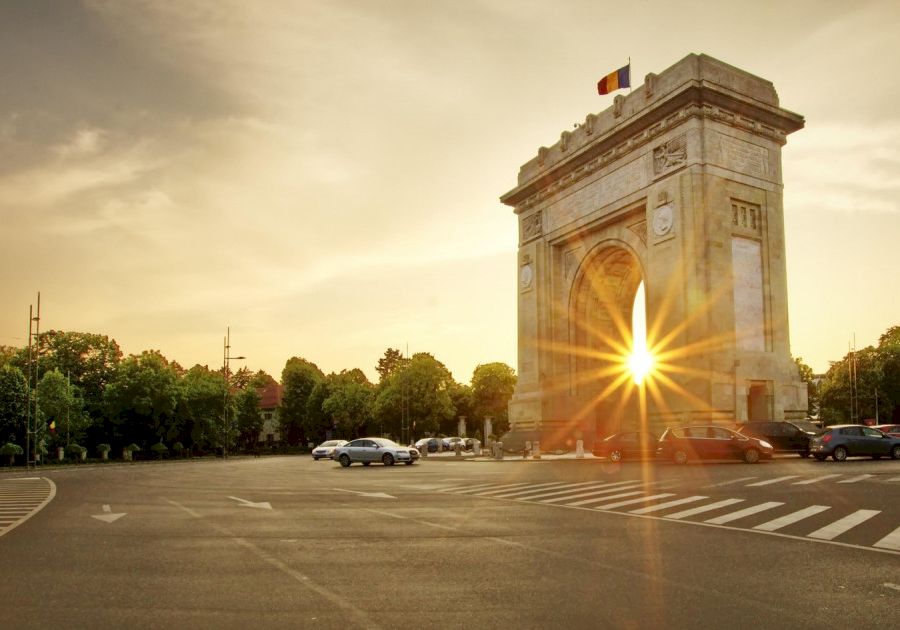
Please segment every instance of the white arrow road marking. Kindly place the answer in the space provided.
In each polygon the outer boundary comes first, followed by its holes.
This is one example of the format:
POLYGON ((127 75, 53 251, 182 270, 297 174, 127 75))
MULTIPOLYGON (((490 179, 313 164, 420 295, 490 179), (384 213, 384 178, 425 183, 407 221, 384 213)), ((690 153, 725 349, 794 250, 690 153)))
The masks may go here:
POLYGON ((360 496, 378 498, 385 498, 396 499, 396 497, 385 493, 370 493, 345 489, 341 489, 333 488, 334 491, 346 492, 356 494, 360 496))
POLYGON ((884 583, 883 585, 884 587, 900 591, 900 585, 892 583, 884 583))
POLYGON ((99 520, 104 522, 111 523, 126 515, 128 513, 111 513, 111 506, 105 503, 102 507, 104 514, 96 515, 92 515, 92 518, 99 520))
POLYGON ((239 502, 239 505, 243 507, 266 509, 271 510, 272 508, 269 502, 252 502, 238 497, 230 496, 228 498, 239 502))

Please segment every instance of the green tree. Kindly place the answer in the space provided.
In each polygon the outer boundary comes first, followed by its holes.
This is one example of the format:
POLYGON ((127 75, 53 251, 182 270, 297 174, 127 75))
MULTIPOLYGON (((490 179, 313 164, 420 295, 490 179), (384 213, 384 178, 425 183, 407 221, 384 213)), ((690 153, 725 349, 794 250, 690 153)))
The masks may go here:
POLYGON ((221 444, 224 433, 223 414, 225 395, 225 382, 221 371, 213 371, 206 367, 198 364, 187 371, 179 382, 180 393, 176 413, 178 421, 178 440, 188 444, 193 448, 207 449, 221 444))
POLYGON ((235 415, 240 442, 251 449, 258 441, 264 422, 261 416, 259 405, 262 397, 255 387, 248 387, 237 393, 235 397, 235 415))
POLYGON ((376 370, 379 375, 379 382, 383 382, 390 376, 406 364, 408 360, 404 358, 400 351, 389 347, 385 352, 383 357, 379 358, 377 363, 376 370))
POLYGON ((490 415, 493 419, 492 423, 497 434, 508 430, 508 404, 513 394, 517 381, 514 369, 502 362, 496 362, 479 365, 475 368, 471 382, 474 412, 475 417, 481 420, 490 415))
POLYGON ((145 351, 140 355, 131 355, 118 365, 114 380, 108 384, 104 392, 104 400, 109 417, 117 428, 122 441, 146 445, 173 438, 179 433, 175 413, 181 393, 176 373, 167 360, 157 351, 145 351))
POLYGON ((450 397, 455 409, 455 417, 449 421, 449 427, 447 423, 440 430, 446 434, 457 434, 456 422, 460 416, 465 416, 467 423, 467 430, 470 435, 473 435, 476 428, 476 421, 474 403, 473 390, 471 386, 455 382, 450 385, 449 391, 450 397))
POLYGON ((307 412, 304 430, 309 440, 319 443, 325 440, 328 435, 336 429, 331 415, 325 411, 324 404, 330 395, 332 383, 337 377, 336 373, 331 373, 316 383, 307 399, 307 412))
POLYGON ((18 367, 7 364, 0 367, 0 441, 7 441, 25 444, 25 426, 29 392, 25 376, 18 367))
POLYGON ((281 434, 290 445, 304 444, 306 440, 305 426, 309 423, 307 402, 316 384, 325 378, 321 370, 313 363, 299 357, 293 357, 287 361, 282 373, 282 383, 283 389, 282 404, 280 412, 281 434))
POLYGON ((329 394, 322 404, 323 411, 337 429, 338 434, 348 439, 359 436, 367 426, 372 417, 372 406, 374 398, 374 388, 359 368, 348 371, 343 371, 339 374, 331 376, 329 380, 329 394))
POLYGON ((39 407, 44 424, 55 423, 55 431, 47 435, 51 446, 61 446, 71 442, 80 442, 84 436, 91 422, 90 417, 83 410, 84 403, 79 394, 78 388, 70 384, 67 379, 58 369, 44 373, 38 386, 39 407))
POLYGON ((453 379, 449 370, 429 353, 416 353, 401 368, 390 374, 380 388, 374 403, 373 414, 375 418, 384 429, 394 435, 399 435, 401 431, 401 419, 405 408, 410 420, 410 427, 414 435, 419 435, 437 432, 442 424, 455 417, 455 409, 450 394, 453 379))

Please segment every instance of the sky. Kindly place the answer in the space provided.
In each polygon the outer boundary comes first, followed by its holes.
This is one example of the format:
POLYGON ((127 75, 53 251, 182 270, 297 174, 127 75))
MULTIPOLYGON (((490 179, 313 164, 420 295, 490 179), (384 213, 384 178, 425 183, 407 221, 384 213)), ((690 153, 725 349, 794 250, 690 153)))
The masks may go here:
POLYGON ((900 324, 900 99, 900 4, 894 1, 631 2, 518 0, 329 0, 311 1, 179 0, 170 2, 7 0, 0 10, 0 344, 22 346, 27 342, 28 309, 41 291, 41 328, 101 333, 116 339, 126 354, 154 348, 183 365, 221 366, 226 328, 230 326, 233 363, 279 376, 288 357, 303 356, 327 372, 359 367, 375 380, 375 363, 388 347, 435 354, 460 382, 468 382, 477 364, 500 361, 516 366, 517 217, 497 197, 514 187, 519 167, 587 115, 610 107, 613 96, 597 96, 596 81, 631 58, 634 86, 691 53, 705 53, 774 82, 783 107, 806 116, 806 128, 790 136, 782 156, 792 353, 820 372, 845 354, 854 336, 858 347, 873 344, 888 327, 900 324))

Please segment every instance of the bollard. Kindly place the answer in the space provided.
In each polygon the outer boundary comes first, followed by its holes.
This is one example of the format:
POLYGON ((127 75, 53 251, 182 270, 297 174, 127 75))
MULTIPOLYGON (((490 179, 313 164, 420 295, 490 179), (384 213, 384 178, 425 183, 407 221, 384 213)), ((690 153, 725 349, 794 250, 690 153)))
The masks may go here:
POLYGON ((455 453, 455 457, 458 458, 462 458, 461 443, 457 441, 454 446, 455 453))
POLYGON ((529 454, 532 450, 532 442, 530 441, 526 441, 524 445, 523 452, 523 459, 527 459, 529 455, 529 454))
POLYGON ((581 459, 579 458, 584 458, 584 453, 583 440, 577 440, 576 443, 576 458, 581 459))
POLYGON ((495 459, 502 460, 503 458, 503 453, 502 442, 494 442, 493 446, 495 450, 495 459))
POLYGON ((425 459, 428 455, 428 446, 427 442, 423 444, 423 445, 419 450, 420 452, 420 456, 425 459))
POLYGON ((474 439, 473 444, 473 455, 477 457, 480 457, 482 453, 481 450, 481 445, 480 441, 474 439))
POLYGON ((57 452, 57 456, 59 461, 63 461, 64 459, 64 448, 62 447, 58 447, 57 452))
POLYGON ((539 441, 534 441, 532 444, 532 459, 541 459, 540 446, 539 441))

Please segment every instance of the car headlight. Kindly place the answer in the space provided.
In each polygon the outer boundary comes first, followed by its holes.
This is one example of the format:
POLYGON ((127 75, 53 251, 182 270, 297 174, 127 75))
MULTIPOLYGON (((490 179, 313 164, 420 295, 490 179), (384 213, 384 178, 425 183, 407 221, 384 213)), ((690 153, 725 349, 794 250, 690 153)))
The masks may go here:
POLYGON ((764 440, 759 440, 759 444, 764 448, 774 449, 773 448, 771 444, 764 440))

